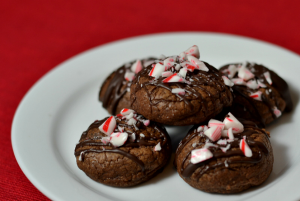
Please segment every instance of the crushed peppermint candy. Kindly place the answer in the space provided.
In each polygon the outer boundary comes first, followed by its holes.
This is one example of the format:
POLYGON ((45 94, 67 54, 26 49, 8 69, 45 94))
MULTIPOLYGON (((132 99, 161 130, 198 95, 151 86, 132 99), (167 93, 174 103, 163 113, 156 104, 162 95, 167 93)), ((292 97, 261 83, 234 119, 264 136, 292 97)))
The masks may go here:
POLYGON ((262 92, 260 91, 256 91, 258 92, 251 93, 249 96, 254 99, 260 101, 262 101, 262 92))
POLYGON ((180 88, 174 88, 174 90, 173 88, 171 92, 175 94, 184 95, 185 95, 185 90, 180 88))
POLYGON ((200 148, 202 149, 198 149, 192 150, 191 155, 191 163, 195 164, 209 159, 213 157, 213 155, 209 149, 205 148, 200 148))
POLYGON ((102 125, 101 124, 99 128, 101 132, 105 133, 106 135, 110 136, 111 133, 115 130, 116 126, 116 121, 114 116, 109 117, 102 125))
POLYGON ((112 133, 110 137, 110 143, 117 147, 122 146, 126 141, 128 137, 128 134, 127 133, 123 133, 119 132, 117 133, 112 133))
POLYGON ((264 73, 264 76, 269 84, 272 85, 272 80, 270 74, 270 72, 268 71, 264 73))
POLYGON ((161 149, 161 147, 160 142, 154 147, 154 151, 160 151, 161 149))

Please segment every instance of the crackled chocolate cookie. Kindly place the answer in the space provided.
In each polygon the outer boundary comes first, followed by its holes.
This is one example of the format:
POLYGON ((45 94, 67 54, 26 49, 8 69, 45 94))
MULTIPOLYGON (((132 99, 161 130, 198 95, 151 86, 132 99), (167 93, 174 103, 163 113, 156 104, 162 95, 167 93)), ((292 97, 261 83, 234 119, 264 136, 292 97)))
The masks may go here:
POLYGON ((164 127, 157 123, 147 120, 141 115, 136 114, 133 110, 127 109, 123 109, 120 114, 92 123, 86 131, 82 135, 79 142, 76 146, 75 150, 75 154, 78 167, 83 171, 92 179, 98 182, 108 185, 118 187, 127 187, 137 185, 150 179, 163 170, 167 164, 171 156, 171 144, 170 139, 164 127))
POLYGON ((103 83, 100 90, 99 95, 99 99, 103 104, 103 106, 110 114, 115 115, 119 113, 121 109, 126 108, 130 108, 130 93, 129 93, 132 80, 134 79, 136 74, 144 67, 148 66, 154 62, 155 58, 148 58, 146 59, 138 60, 130 62, 125 64, 109 75, 103 83))
POLYGON ((232 87, 234 94, 234 98, 232 107, 228 108, 235 116, 253 121, 262 128, 277 118, 280 117, 283 111, 292 111, 293 106, 287 83, 279 76, 276 73, 262 65, 245 62, 246 63, 229 64, 221 67, 220 71, 230 79, 235 84, 232 87))
POLYGON ((223 193, 221 194, 237 193, 247 189, 253 186, 259 185, 267 179, 272 171, 273 163, 273 154, 271 145, 269 139, 269 133, 264 130, 257 127, 253 122, 244 120, 237 120, 230 112, 223 122, 213 119, 209 121, 208 126, 195 126, 189 131, 187 135, 180 143, 177 149, 174 163, 180 176, 191 186, 200 190, 212 193, 223 193))
POLYGON ((177 126, 196 124, 208 120, 220 112, 224 107, 232 105, 232 95, 230 91, 230 87, 226 86, 222 77, 217 69, 205 62, 199 61, 200 54, 197 46, 193 46, 186 51, 176 56, 172 56, 158 60, 153 64, 143 69, 137 74, 137 78, 132 81, 130 99, 132 108, 150 120, 169 125, 179 125, 177 126))

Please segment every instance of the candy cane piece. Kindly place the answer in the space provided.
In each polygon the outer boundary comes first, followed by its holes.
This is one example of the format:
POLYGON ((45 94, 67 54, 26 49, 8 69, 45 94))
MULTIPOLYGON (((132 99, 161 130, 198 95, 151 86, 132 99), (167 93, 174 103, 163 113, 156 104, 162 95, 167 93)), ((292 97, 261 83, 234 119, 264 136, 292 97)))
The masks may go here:
POLYGON ((218 141, 216 140, 220 139, 221 135, 222 127, 218 126, 213 126, 211 127, 204 132, 204 133, 209 139, 213 141, 218 141))
POLYGON ((244 127, 243 124, 236 119, 232 114, 232 113, 229 112, 227 118, 226 116, 223 122, 225 125, 224 129, 227 130, 230 128, 232 128, 232 132, 235 133, 240 133, 244 131, 244 127))
POLYGON ((114 130, 116 127, 116 121, 114 117, 115 116, 112 116, 110 117, 99 127, 100 131, 104 133, 109 136, 110 136, 110 135, 114 130))
POLYGON ((111 143, 116 147, 118 147, 124 145, 127 140, 128 136, 128 134, 127 133, 123 133, 119 132, 117 133, 112 133, 110 137, 110 143, 111 143))
POLYGON ((246 157, 252 157, 252 151, 248 145, 246 141, 246 136, 244 136, 242 140, 241 138, 240 145, 239 144, 240 148, 246 157))
POLYGON ((140 71, 141 71, 143 67, 141 62, 142 61, 138 60, 131 66, 131 71, 135 73, 136 74, 140 71))
POLYGON ((196 164, 209 159, 213 157, 213 154, 209 151, 210 150, 206 148, 202 148, 200 149, 196 149, 191 151, 191 163, 196 164))

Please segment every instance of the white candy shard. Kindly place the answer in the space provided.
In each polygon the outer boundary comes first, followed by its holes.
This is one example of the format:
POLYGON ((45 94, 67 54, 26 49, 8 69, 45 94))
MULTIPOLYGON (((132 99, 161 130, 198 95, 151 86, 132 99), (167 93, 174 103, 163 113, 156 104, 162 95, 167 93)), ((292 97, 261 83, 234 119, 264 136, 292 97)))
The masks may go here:
POLYGON ((136 134, 134 133, 130 135, 131 140, 134 141, 136 140, 136 134))
POLYGON ((170 76, 162 81, 164 82, 162 83, 167 83, 180 82, 184 82, 185 80, 179 76, 178 77, 177 73, 173 74, 172 76, 170 76))
POLYGON ((240 145, 239 144, 240 148, 246 157, 252 157, 252 151, 246 142, 246 136, 244 136, 242 140, 241 138, 240 145))
POLYGON ((227 144, 227 140, 225 139, 222 139, 218 140, 217 144, 222 145, 226 145, 227 144))
POLYGON ((246 82, 241 78, 234 78, 230 80, 236 85, 246 85, 246 82))
POLYGON ((141 138, 145 137, 145 136, 142 132, 140 135, 141 138))
POLYGON ((120 114, 125 115, 129 115, 131 113, 135 113, 135 111, 131 109, 123 108, 120 112, 120 114))
POLYGON ((161 149, 161 147, 160 142, 154 147, 154 151, 160 151, 161 149))
POLYGON ((178 70, 182 67, 181 66, 180 64, 176 64, 175 69, 178 70))
POLYGON ((204 130, 204 126, 200 126, 197 128, 197 132, 202 132, 204 130))
POLYGON ((249 96, 254 99, 260 101, 262 101, 261 94, 262 96, 262 92, 260 91, 256 91, 258 92, 251 93, 249 96))
POLYGON ((138 60, 131 66, 131 71, 135 73, 136 74, 140 71, 141 71, 143 67, 141 62, 142 61, 138 60))
POLYGON ((110 142, 110 137, 102 137, 101 140, 102 143, 106 145, 106 144, 110 142))
POLYGON ((162 72, 166 71, 165 70, 165 66, 159 63, 155 63, 153 67, 149 74, 149 76, 156 77, 161 76, 162 72))
POLYGON ((213 126, 211 127, 205 131, 204 132, 204 133, 209 139, 213 141, 218 141, 216 140, 220 139, 221 135, 222 127, 218 126, 213 126))
POLYGON ((184 68, 180 69, 179 73, 178 73, 181 77, 185 78, 187 73, 187 68, 184 68))
POLYGON ((166 72, 162 72, 162 77, 168 77, 174 74, 170 71, 164 71, 166 72))
POLYGON ((112 116, 110 117, 99 127, 100 131, 104 133, 109 136, 110 136, 111 133, 115 130, 116 126, 116 121, 114 117, 115 116, 112 116))
POLYGON ((207 129, 208 131, 208 126, 205 125, 203 129, 204 133, 207 129))
POLYGON ((119 132, 117 133, 112 133, 110 137, 110 144, 111 142, 114 146, 118 147, 123 145, 126 141, 128 137, 128 134, 127 133, 123 133, 119 132))
POLYGON ((181 95, 185 95, 185 90, 180 88, 174 88, 173 90, 172 88, 172 93, 181 95))
POLYGON ((118 126, 118 130, 121 132, 125 131, 124 130, 124 128, 120 126, 118 126))
POLYGON ((135 73, 131 72, 126 72, 124 76, 125 80, 130 81, 132 81, 135 77, 135 73))
POLYGON ((273 109, 273 112, 277 118, 281 116, 282 114, 280 110, 275 106, 273 109))
POLYGON ((252 89, 258 89, 259 87, 258 82, 257 84, 256 80, 251 80, 246 83, 247 87, 251 88, 252 89))
POLYGON ((135 125, 137 121, 136 119, 132 118, 130 119, 129 119, 127 123, 129 124, 127 125, 135 125))
POLYGON ((238 77, 241 78, 246 81, 255 77, 253 73, 244 65, 238 70, 238 77))
POLYGON ((149 126, 150 122, 150 120, 144 120, 143 123, 145 126, 149 126))
POLYGON ((216 145, 208 141, 207 141, 204 146, 203 148, 216 147, 217 149, 218 145, 216 145))
POLYGON ((238 68, 234 65, 228 65, 230 66, 226 69, 227 71, 227 73, 229 78, 233 78, 238 70, 238 68))
POLYGON ((184 62, 182 61, 186 60, 186 56, 185 52, 181 52, 178 56, 180 62, 184 62))
POLYGON ((164 65, 166 68, 166 70, 172 67, 175 63, 175 59, 172 57, 170 57, 164 60, 164 65))
POLYGON ((195 57, 190 55, 187 56, 188 61, 192 63, 192 65, 196 67, 196 69, 201 70, 206 72, 209 71, 209 70, 204 63, 195 57))
POLYGON ((227 131, 227 136, 229 140, 234 140, 233 129, 234 128, 229 128, 227 131))
POLYGON ((194 45, 193 46, 189 48, 185 51, 183 52, 187 55, 190 55, 194 57, 199 59, 200 58, 200 54, 198 46, 194 45))
POLYGON ((223 80, 225 84, 226 85, 230 87, 232 87, 234 84, 232 81, 225 76, 222 76, 223 80))
POLYGON ((257 80, 257 84, 258 82, 259 87, 266 88, 267 86, 259 80, 257 80))
POLYGON ((210 121, 208 123, 208 127, 217 126, 219 126, 223 129, 225 125, 224 123, 215 119, 210 119, 210 121))
POLYGON ((270 85, 272 85, 272 81, 269 71, 268 71, 264 73, 264 75, 267 81, 270 85))
POLYGON ((225 117, 224 121, 223 122, 225 125, 224 129, 227 130, 230 128, 232 128, 232 132, 235 133, 240 133, 244 131, 244 127, 243 124, 241 124, 229 111, 228 116, 230 117, 225 117))
POLYGON ((202 148, 200 149, 196 149, 191 151, 191 163, 195 164, 209 159, 213 157, 213 154, 206 148, 202 148))
POLYGON ((219 148, 223 151, 222 152, 226 153, 229 148, 230 150, 230 146, 232 145, 228 144, 225 148, 223 147, 219 148))
POLYGON ((133 118, 134 114, 133 116, 133 112, 132 112, 125 116, 126 118, 126 119, 130 120, 129 119, 133 118))

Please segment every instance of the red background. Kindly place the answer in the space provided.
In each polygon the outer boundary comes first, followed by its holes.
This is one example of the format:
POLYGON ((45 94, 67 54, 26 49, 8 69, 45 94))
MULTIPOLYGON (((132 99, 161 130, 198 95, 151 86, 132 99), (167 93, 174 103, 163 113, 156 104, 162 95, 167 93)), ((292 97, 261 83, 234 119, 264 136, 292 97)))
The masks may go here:
POLYGON ((281 46, 300 54, 300 39, 299 35, 300 29, 300 1, 273 0, 269 1, 254 0, 250 1, 236 1, 232 0, 220 1, 214 0, 206 1, 202 0, 190 1, 140 1, 136 0, 116 1, 77 0, 69 1, 56 0, 46 1, 30 1, 17 0, 13 1, 0 1, 0 77, 0 137, 1 141, 0 152, 0 200, 47 200, 47 198, 34 187, 21 171, 14 156, 11 144, 11 126, 14 114, 22 98, 34 83, 42 76, 61 62, 83 51, 102 44, 129 37, 160 32, 187 31, 204 31, 228 33, 246 36, 270 42, 281 46))

